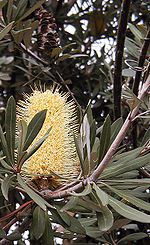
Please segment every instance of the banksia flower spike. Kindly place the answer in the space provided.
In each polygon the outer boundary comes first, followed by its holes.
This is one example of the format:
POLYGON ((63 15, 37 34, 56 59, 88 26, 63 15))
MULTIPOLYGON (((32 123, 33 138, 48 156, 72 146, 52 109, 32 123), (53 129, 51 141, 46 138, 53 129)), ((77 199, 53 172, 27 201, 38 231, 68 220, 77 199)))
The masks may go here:
POLYGON ((73 100, 68 100, 68 93, 61 93, 57 87, 54 92, 51 90, 46 90, 43 92, 37 89, 30 95, 25 95, 25 100, 19 102, 18 109, 19 118, 25 119, 27 123, 31 120, 36 113, 42 110, 47 109, 46 119, 39 133, 36 138, 36 141, 40 139, 51 126, 51 131, 49 136, 43 144, 31 158, 23 165, 23 169, 26 173, 34 178, 39 175, 44 177, 51 176, 56 182, 59 178, 53 176, 53 172, 57 175, 59 175, 65 178, 72 177, 77 177, 79 170, 78 162, 74 140, 74 134, 76 134, 78 129, 76 113, 76 108, 73 100))

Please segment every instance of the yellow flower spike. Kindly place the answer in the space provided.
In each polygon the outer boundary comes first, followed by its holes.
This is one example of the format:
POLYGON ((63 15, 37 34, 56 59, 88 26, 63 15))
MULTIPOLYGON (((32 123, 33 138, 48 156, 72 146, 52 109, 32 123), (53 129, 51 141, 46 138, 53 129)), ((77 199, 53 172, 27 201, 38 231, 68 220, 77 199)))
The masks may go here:
POLYGON ((79 172, 79 165, 76 152, 74 140, 74 136, 77 132, 78 128, 76 113, 76 107, 73 101, 69 101, 68 98, 69 97, 68 93, 61 93, 58 88, 54 92, 51 90, 47 90, 44 92, 40 91, 37 89, 30 95, 25 95, 25 101, 20 101, 18 105, 18 110, 19 118, 26 120, 28 124, 36 113, 42 110, 47 109, 46 118, 42 128, 33 143, 41 138, 45 134, 47 130, 51 127, 50 135, 43 144, 31 158, 27 160, 27 162, 22 166, 27 174, 33 176, 46 176, 51 175, 52 172, 65 178, 72 177, 76 177, 79 172))

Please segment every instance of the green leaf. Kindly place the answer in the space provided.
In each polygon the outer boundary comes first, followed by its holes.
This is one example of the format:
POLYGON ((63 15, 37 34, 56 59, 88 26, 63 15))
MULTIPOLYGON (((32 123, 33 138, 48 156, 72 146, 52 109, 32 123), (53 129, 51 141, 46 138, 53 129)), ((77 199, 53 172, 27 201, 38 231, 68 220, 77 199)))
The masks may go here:
POLYGON ((8 192, 11 185, 12 179, 13 176, 9 176, 8 174, 8 176, 4 178, 1 184, 1 187, 2 193, 5 199, 8 200, 8 192))
POLYGON ((14 0, 8 0, 7 11, 6 15, 7 19, 8 24, 11 20, 12 13, 13 5, 14 0))
POLYGON ((7 237, 6 236, 6 235, 5 231, 1 228, 0 229, 0 239, 3 238, 7 237))
POLYGON ((43 111, 38 112, 33 118, 30 122, 28 126, 27 131, 26 137, 23 149, 25 151, 31 144, 39 132, 42 127, 46 117, 46 114, 47 110, 43 110, 43 111))
POLYGON ((143 201, 143 200, 138 198, 133 195, 128 194, 124 191, 121 191, 113 187, 107 185, 108 188, 119 196, 121 197, 128 202, 141 209, 148 211, 150 211, 150 206, 148 202, 143 201))
POLYGON ((9 152, 7 143, 1 126, 0 124, 0 136, 2 148, 4 155, 5 157, 6 155, 6 159, 7 163, 11 165, 11 160, 9 152))
POLYGON ((45 211, 46 211, 46 207, 45 203, 46 201, 40 196, 36 193, 23 181, 22 177, 18 174, 17 173, 17 178, 19 185, 23 188, 33 201, 39 205, 39 207, 45 211))
POLYGON ((25 159, 23 160, 25 161, 35 153, 40 147, 43 143, 48 137, 51 130, 51 128, 47 130, 47 131, 42 138, 37 141, 28 151, 25 159))
POLYGON ((94 119, 92 123, 90 126, 90 138, 91 150, 93 147, 95 142, 96 136, 96 122, 94 119))
MULTIPOLYGON (((27 131, 27 124, 24 120, 20 120, 18 123, 18 155, 19 155, 23 152, 22 151, 26 137, 27 131)), ((19 156, 17 157, 19 158, 19 156)))
POLYGON ((0 32, 0 41, 5 37, 12 28, 12 27, 14 23, 14 21, 10 23, 0 32))
POLYGON ((78 201, 78 197, 76 197, 72 196, 72 198, 71 196, 69 200, 61 209, 61 211, 66 211, 72 209, 77 205, 78 201))
POLYGON ((21 239, 22 237, 22 235, 18 232, 20 231, 15 231, 13 232, 7 236, 7 239, 10 241, 17 241, 21 239))
POLYGON ((1 157, 0 162, 1 164, 4 168, 12 171, 13 169, 10 165, 6 163, 6 161, 2 158, 1 157))
POLYGON ((145 145, 149 140, 150 138, 150 127, 149 127, 146 132, 144 136, 142 141, 141 146, 145 145))
POLYGON ((85 168, 84 170, 84 174, 87 175, 89 174, 90 170, 90 157, 91 149, 90 145, 91 147, 90 138, 90 126, 87 115, 86 113, 83 119, 83 122, 81 126, 81 130, 82 140, 84 142, 83 145, 84 145, 86 150, 86 155, 85 155, 87 158, 86 171, 85 173, 85 168))
POLYGON ((111 126, 111 135, 110 144, 114 141, 120 130, 123 124, 123 120, 122 117, 118 118, 111 126))
POLYGON ((144 36, 142 34, 133 24, 129 23, 128 24, 128 25, 131 31, 138 40, 140 41, 144 39, 144 36))
POLYGON ((16 10, 14 18, 15 20, 20 17, 25 13, 25 10, 28 4, 28 1, 24 0, 20 0, 18 4, 17 5, 17 10, 16 10))
POLYGON ((126 236, 119 240, 118 243, 125 241, 135 241, 143 239, 149 236, 145 233, 143 232, 136 232, 138 233, 133 233, 126 236))
POLYGON ((109 201, 109 197, 108 197, 107 193, 106 193, 102 190, 94 183, 93 184, 93 188, 95 191, 97 196, 101 202, 103 206, 106 206, 107 205, 109 201))
POLYGON ((108 207, 102 207, 101 212, 97 212, 96 214, 98 222, 98 226, 101 232, 102 231, 106 231, 110 229, 112 227, 114 220, 112 212, 110 211, 108 207))
POLYGON ((26 18, 27 17, 37 9, 41 7, 40 6, 46 1, 44 0, 39 0, 36 4, 32 5, 34 6, 32 7, 25 12, 16 22, 17 23, 22 20, 26 18))
POLYGON ((47 245, 54 245, 54 233, 52 229, 52 225, 49 218, 47 211, 45 214, 45 230, 41 239, 42 240, 42 244, 47 245))
POLYGON ((100 239, 98 238, 104 233, 98 229, 100 228, 94 227, 86 227, 86 235, 87 235, 96 239, 96 238, 100 239))
POLYGON ((83 199, 79 199, 78 204, 80 206, 85 208, 86 210, 87 213, 89 211, 87 210, 101 212, 101 205, 97 204, 97 203, 90 200, 88 199, 90 198, 84 198, 84 201, 83 199))
POLYGON ((2 9, 6 4, 8 0, 1 0, 0 3, 0 9, 2 9))
POLYGON ((34 209, 33 216, 32 229, 34 237, 38 240, 43 234, 45 230, 45 212, 38 206, 34 209))
POLYGON ((100 143, 99 154, 99 158, 98 162, 100 162, 104 156, 108 148, 110 143, 111 129, 111 123, 110 116, 108 115, 105 120, 103 126, 103 127, 100 138, 100 143))
POLYGON ((85 234, 85 230, 83 226, 81 224, 78 219, 75 218, 64 212, 60 212, 59 210, 51 210, 53 222, 56 223, 57 223, 61 225, 67 229, 68 230, 74 233, 81 234, 85 234))
POLYGON ((120 201, 119 201, 116 199, 110 196, 109 197, 109 205, 118 213, 124 217, 140 222, 145 223, 150 223, 150 215, 148 215, 135 209, 120 201))
POLYGON ((6 137, 6 141, 8 146, 10 158, 11 158, 11 162, 14 166, 14 157, 15 141, 16 125, 16 104, 14 98, 11 96, 8 101, 7 103, 5 115, 5 123, 6 137))
POLYGON ((80 136, 80 135, 76 138, 74 135, 74 140, 77 152, 80 162, 81 166, 81 168, 84 174, 84 169, 85 165, 84 167, 84 162, 83 147, 82 140, 80 136))
POLYGON ((82 226, 86 227, 85 228, 85 230, 87 226, 92 226, 93 225, 97 222, 97 218, 93 217, 95 218, 91 218, 89 217, 87 218, 79 218, 79 220, 82 226))
POLYGON ((90 183, 87 183, 87 184, 82 192, 78 193, 72 192, 70 192, 71 195, 76 196, 76 197, 85 196, 92 192, 92 189, 90 183))
POLYGON ((139 168, 144 166, 149 163, 150 158, 150 154, 147 154, 147 155, 135 158, 135 159, 129 161, 125 160, 123 160, 122 163, 117 164, 113 166, 112 166, 105 170, 101 176, 102 179, 110 178, 111 176, 111 178, 115 176, 117 176, 124 173, 129 172, 132 170, 139 169, 139 168), (124 161, 124 164, 122 164, 123 162, 124 161))

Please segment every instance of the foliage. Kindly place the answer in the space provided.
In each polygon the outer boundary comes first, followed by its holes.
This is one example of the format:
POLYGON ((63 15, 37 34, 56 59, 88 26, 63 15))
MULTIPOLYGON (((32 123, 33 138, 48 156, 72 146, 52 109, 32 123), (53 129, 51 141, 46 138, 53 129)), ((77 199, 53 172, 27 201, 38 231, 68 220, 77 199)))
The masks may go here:
MULTIPOLYGON (((3 95, 2 100, 0 135, 1 144, 0 159, 0 178, 1 190, 0 211, 1 215, 0 244, 9 244, 13 241, 17 241, 17 244, 25 244, 24 232, 29 229, 29 240, 31 244, 57 244, 56 238, 62 238, 65 245, 66 241, 79 244, 127 244, 126 241, 133 241, 133 245, 138 240, 149 241, 148 226, 150 219, 149 189, 150 181, 150 164, 149 142, 150 138, 149 121, 149 99, 147 91, 150 83, 149 72, 149 52, 147 42, 150 34, 146 25, 148 21, 148 2, 144 1, 141 8, 140 1, 132 1, 128 27, 126 35, 124 58, 125 63, 122 68, 122 76, 126 79, 122 90, 122 116, 114 121, 113 116, 113 97, 112 90, 114 61, 112 55, 116 41, 117 27, 121 6, 119 1, 67 1, 50 1, 2 0, 0 4, 2 9, 0 25, 0 48, 1 52, 0 63, 1 68, 0 77, 2 88, 2 93, 7 96, 12 95, 5 106, 3 95), (23 120, 19 121, 16 117, 16 101, 22 97, 22 92, 32 92, 29 86, 36 82, 49 88, 54 81, 68 91, 77 104, 79 113, 79 134, 74 137, 81 170, 78 179, 72 179, 54 191, 47 189, 39 189, 31 179, 23 173, 22 166, 41 146, 51 132, 51 127, 42 138, 33 144, 33 142, 41 129, 46 116, 46 110, 39 111, 28 124, 23 120), (38 10, 41 5, 48 13, 52 11, 56 19, 57 29, 60 39, 60 45, 57 41, 58 47, 50 46, 50 53, 45 55, 38 50, 38 10), (138 120, 136 137, 137 147, 134 147, 131 128, 131 124, 138 120), (139 96, 134 89, 137 81, 140 74, 140 82, 144 85, 139 88, 139 96), (75 30, 73 34, 66 30, 69 26, 75 30), (93 48, 97 42, 99 46, 99 52, 93 48), (142 52, 146 52, 144 59, 141 64, 142 52), (109 51, 104 43, 109 41, 109 51), (130 224, 134 229, 130 232, 130 224), (14 231, 10 229, 15 224, 14 231), (143 25, 136 25, 142 21, 143 25), (140 15, 138 11, 140 7, 140 15)), ((54 40, 55 39, 54 22, 51 31, 54 40)), ((51 36, 47 40, 52 41, 51 36)))

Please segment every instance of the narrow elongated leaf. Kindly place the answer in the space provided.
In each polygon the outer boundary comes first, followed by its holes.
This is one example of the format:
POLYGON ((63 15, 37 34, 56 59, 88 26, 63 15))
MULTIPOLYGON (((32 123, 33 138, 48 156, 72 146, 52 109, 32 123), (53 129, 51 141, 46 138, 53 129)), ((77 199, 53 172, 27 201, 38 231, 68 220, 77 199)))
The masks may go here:
POLYGON ((26 137, 27 131, 27 123, 23 120, 21 120, 19 121, 17 127, 18 125, 18 153, 19 155, 22 151, 26 137))
POLYGON ((31 189, 23 180, 22 178, 18 173, 17 178, 18 182, 21 187, 23 188, 33 201, 39 205, 45 212, 46 210, 45 200, 31 189))
POLYGON ((19 231, 15 231, 13 232, 7 236, 7 240, 12 241, 16 240, 16 241, 21 239, 22 237, 22 236, 19 231))
POLYGON ((0 124, 0 136, 2 148, 3 152, 6 157, 7 164, 8 162, 11 166, 11 163, 12 165, 10 156, 7 143, 1 126, 0 124))
POLYGON ((77 139, 74 135, 74 140, 77 152, 80 162, 81 166, 81 168, 84 174, 84 159, 83 150, 83 146, 82 141, 80 135, 79 135, 77 139))
POLYGON ((34 210, 33 214, 33 218, 32 229, 34 237, 38 240, 43 235, 45 228, 45 213, 38 205, 34 210))
POLYGON ((7 163, 3 158, 1 159, 0 160, 1 165, 5 168, 4 169, 12 170, 11 171, 14 169, 8 164, 7 163))
POLYGON ((96 214, 98 222, 98 226, 101 232, 102 231, 106 231, 110 229, 112 227, 114 220, 112 212, 110 211, 108 207, 102 207, 102 211, 101 212, 97 212, 96 214))
POLYGON ((98 220, 94 217, 95 218, 91 218, 87 217, 89 218, 79 218, 79 220, 83 227, 84 226, 86 228, 88 226, 94 225, 97 221, 98 220))
MULTIPOLYGON (((86 227, 86 234, 91 237, 96 238, 98 238, 99 240, 99 237, 104 233, 98 229, 100 228, 94 227, 86 227)), ((105 242, 107 242, 106 240, 105 242)))
POLYGON ((150 139, 150 127, 149 127, 146 132, 143 138, 141 145, 142 146, 147 143, 150 139))
POLYGON ((42 127, 46 116, 46 111, 48 110, 45 110, 38 112, 33 118, 30 122, 28 126, 27 131, 26 137, 23 149, 24 151, 28 148, 35 138, 39 132, 42 127))
POLYGON ((14 21, 10 23, 0 32, 0 41, 5 37, 12 28, 12 27, 14 23, 14 21))
POLYGON ((6 4, 8 0, 1 0, 0 3, 0 9, 2 9, 6 4))
POLYGON ((61 209, 61 211, 66 211, 72 209, 77 205, 78 201, 78 197, 76 197, 72 196, 69 200, 65 205, 65 207, 64 205, 61 209))
POLYGON ((111 125, 111 135, 110 144, 113 142, 120 130, 123 124, 123 119, 121 118, 123 117, 119 118, 111 125))
POLYGON ((83 226, 81 224, 78 219, 75 218, 64 212, 60 212, 59 210, 51 210, 52 215, 52 219, 54 223, 57 223, 61 225, 67 229, 68 230, 78 234, 85 234, 85 230, 83 226))
POLYGON ((117 176, 124 173, 129 172, 132 170, 139 169, 139 168, 144 166, 147 165, 150 160, 150 154, 147 154, 147 155, 136 158, 133 160, 129 161, 125 161, 125 162, 124 166, 121 162, 121 164, 117 164, 115 167, 115 165, 110 167, 111 168, 106 169, 101 176, 104 179, 112 177, 117 176))
POLYGON ((15 99, 11 96, 8 101, 7 104, 5 116, 5 123, 6 137, 6 141, 8 146, 10 158, 11 158, 11 163, 14 164, 14 157, 15 141, 16 124, 16 106, 15 99))
POLYGON ((52 229, 52 225, 49 218, 47 211, 45 214, 45 230, 42 237, 42 244, 47 245, 54 245, 54 233, 52 229))
POLYGON ((87 183, 87 184, 82 192, 78 193, 72 192, 70 193, 71 195, 79 197, 80 196, 85 196, 92 192, 92 189, 90 183, 87 183))
POLYGON ((121 191, 113 187, 107 185, 108 188, 119 196, 121 197, 128 202, 139 208, 143 209, 147 211, 150 211, 150 204, 138 198, 133 195, 128 194, 124 191, 121 190, 121 191))
POLYGON ((8 0, 7 12, 6 15, 8 24, 11 20, 12 13, 13 5, 14 0, 8 0))
POLYGON ((90 141, 90 125, 87 117, 87 113, 84 117, 83 122, 83 126, 82 124, 83 128, 83 136, 85 139, 85 144, 87 155, 88 164, 87 169, 88 169, 87 174, 88 176, 90 169, 90 155, 91 149, 90 144, 91 146, 90 141))
POLYGON ((101 212, 101 206, 98 204, 88 199, 84 199, 83 201, 83 199, 79 199, 78 205, 85 208, 87 213, 87 209, 88 210, 94 211, 101 212))
POLYGON ((14 15, 15 20, 19 18, 18 17, 22 16, 25 12, 26 6, 27 8, 28 2, 25 0, 20 0, 18 4, 17 5, 17 9, 15 13, 15 17, 14 15))
POLYGON ((96 134, 96 122, 94 119, 92 123, 90 126, 90 139, 91 149, 92 149, 95 142, 96 134))
POLYGON ((136 28, 133 24, 129 23, 128 24, 128 25, 131 31, 138 40, 140 41, 145 37, 142 35, 142 31, 141 33, 138 28, 136 28))
POLYGON ((106 193, 102 190, 94 183, 93 184, 93 188, 95 191, 97 195, 97 196, 101 202, 103 206, 106 206, 107 205, 109 201, 109 197, 108 197, 107 193, 106 193))
POLYGON ((105 120, 104 122, 102 131, 100 139, 100 143, 99 156, 99 161, 98 161, 99 163, 102 159, 108 148, 110 143, 111 129, 111 121, 109 115, 108 115, 105 120))
POLYGON ((0 239, 6 237, 6 235, 5 231, 1 228, 0 229, 0 239))
POLYGON ((51 129, 52 128, 48 129, 44 136, 33 145, 28 151, 25 159, 23 160, 25 161, 35 153, 40 147, 43 143, 48 137, 51 130, 51 129))
POLYGON ((125 241, 135 241, 143 239, 149 236, 145 233, 143 232, 136 232, 138 233, 133 233, 126 236, 119 240, 118 243, 125 241))
POLYGON ((148 215, 133 208, 114 198, 109 196, 109 205, 118 213, 124 217, 140 222, 145 223, 150 223, 150 215, 148 215))
POLYGON ((25 12, 19 19, 19 20, 16 21, 18 22, 26 18, 27 17, 42 5, 45 1, 46 0, 39 0, 36 4, 32 5, 34 6, 32 7, 25 12))
POLYGON ((2 193, 5 199, 8 200, 8 192, 11 185, 12 178, 8 175, 7 178, 6 176, 2 182, 1 187, 2 193))

